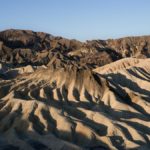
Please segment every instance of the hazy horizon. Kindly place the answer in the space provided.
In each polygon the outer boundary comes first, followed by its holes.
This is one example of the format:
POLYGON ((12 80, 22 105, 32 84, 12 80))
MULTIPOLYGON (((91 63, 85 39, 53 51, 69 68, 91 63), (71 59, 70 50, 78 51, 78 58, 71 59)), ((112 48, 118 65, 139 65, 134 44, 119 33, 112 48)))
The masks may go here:
POLYGON ((71 39, 75 39, 83 41, 94 39, 103 39, 118 38, 130 36, 134 36, 149 35, 150 33, 149 27, 150 25, 149 17, 150 11, 149 7, 150 1, 146 0, 142 1, 138 0, 125 0, 127 1, 119 0, 114 1, 104 0, 75 0, 77 1, 70 0, 66 0, 60 1, 56 0, 54 1, 50 0, 40 1, 42 0, 32 1, 22 1, 16 0, 12 1, 4 0, 1 3, 0 18, 1 22, 0 26, 0 30, 13 29, 17 29, 30 30, 44 32, 49 33, 55 36, 60 36, 71 39))

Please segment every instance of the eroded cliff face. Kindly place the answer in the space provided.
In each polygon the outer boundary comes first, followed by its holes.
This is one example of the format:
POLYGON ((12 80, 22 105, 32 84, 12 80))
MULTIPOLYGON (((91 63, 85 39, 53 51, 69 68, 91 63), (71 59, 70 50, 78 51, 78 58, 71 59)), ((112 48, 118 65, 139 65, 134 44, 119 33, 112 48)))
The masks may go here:
POLYGON ((70 40, 53 36, 48 34, 29 31, 15 30, 9 30, 0 33, 0 88, 0 149, 9 149, 34 150, 39 149, 50 150, 103 150, 150 149, 150 111, 150 67, 149 48, 149 37, 135 37, 104 41, 100 40, 94 41, 87 41, 85 44, 75 40, 70 40))
POLYGON ((71 40, 60 37, 55 37, 49 34, 41 32, 36 32, 24 30, 16 30, 10 29, 12 30, 8 30, 0 32, 0 61, 17 64, 25 64, 29 63, 37 65, 47 65, 53 55, 52 53, 60 53, 64 55, 68 56, 72 59, 79 59, 82 64, 88 64, 93 67, 97 66, 101 66, 120 59, 128 57, 145 58, 150 56, 150 36, 134 37, 130 37, 113 40, 114 39, 106 40, 98 40, 88 41, 84 43, 76 40, 71 40))

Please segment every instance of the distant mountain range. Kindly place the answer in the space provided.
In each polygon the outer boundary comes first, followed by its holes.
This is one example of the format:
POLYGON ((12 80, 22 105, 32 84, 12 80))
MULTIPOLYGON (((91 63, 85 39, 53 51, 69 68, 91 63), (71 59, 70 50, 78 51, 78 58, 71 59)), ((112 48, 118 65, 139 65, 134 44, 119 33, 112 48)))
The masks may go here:
POLYGON ((35 32, 28 30, 17 30, 11 29, 0 32, 0 61, 9 63, 18 64, 16 65, 29 63, 37 65, 41 65, 42 64, 47 65, 54 53, 59 53, 69 57, 72 59, 76 58, 84 65, 88 64, 92 66, 92 67, 97 65, 101 66, 120 59, 128 57, 141 58, 145 58, 150 57, 150 36, 132 37, 127 37, 118 39, 98 40, 94 40, 90 41, 82 42, 75 40, 70 40, 65 38, 52 36, 54 35, 41 32, 35 32))

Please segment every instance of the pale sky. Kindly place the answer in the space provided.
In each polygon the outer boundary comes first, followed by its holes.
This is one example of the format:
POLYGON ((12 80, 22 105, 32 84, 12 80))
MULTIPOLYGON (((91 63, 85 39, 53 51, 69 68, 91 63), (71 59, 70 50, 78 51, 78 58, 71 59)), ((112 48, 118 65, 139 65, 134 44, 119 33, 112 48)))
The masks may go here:
POLYGON ((83 41, 91 39, 100 39, 117 38, 127 36, 146 35, 150 35, 150 0, 1 0, 0 9, 0 31, 7 29, 13 28, 18 29, 30 29, 30 30, 47 32, 56 36, 61 36, 72 39, 77 39, 83 41))

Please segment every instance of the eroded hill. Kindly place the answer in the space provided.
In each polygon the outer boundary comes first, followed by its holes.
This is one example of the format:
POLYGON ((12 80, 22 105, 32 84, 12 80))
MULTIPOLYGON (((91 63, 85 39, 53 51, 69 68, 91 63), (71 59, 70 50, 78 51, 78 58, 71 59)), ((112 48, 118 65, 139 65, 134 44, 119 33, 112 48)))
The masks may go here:
POLYGON ((149 37, 144 37, 128 38, 116 40, 100 41, 89 41, 84 43, 74 40, 69 40, 52 36, 44 33, 36 33, 31 31, 9 30, 0 33, 1 46, 0 49, 1 54, 0 77, 0 149, 8 149, 35 150, 39 149, 46 150, 102 150, 148 149, 150 148, 150 115, 149 111, 150 107, 150 73, 149 44, 149 37), (148 43, 139 49, 141 43, 148 43), (125 49, 131 55, 124 55, 125 49), (136 47, 137 51, 131 52, 136 47), (126 44, 131 46, 125 48, 126 44), (55 41, 56 45, 51 44, 55 41))
POLYGON ((12 63, 16 65, 21 64, 25 65, 29 64, 40 65, 47 65, 52 57, 52 53, 56 53, 58 52, 71 58, 78 58, 82 64, 89 64, 94 67, 98 65, 98 66, 102 66, 111 62, 118 60, 122 58, 131 57, 142 58, 146 58, 150 56, 150 37, 148 36, 134 37, 130 37, 113 40, 114 39, 104 40, 97 40, 82 42, 75 40, 71 40, 60 37, 56 37, 52 35, 46 33, 40 32, 36 32, 25 30, 16 30, 13 29, 0 32, 0 60, 3 62, 12 63))

